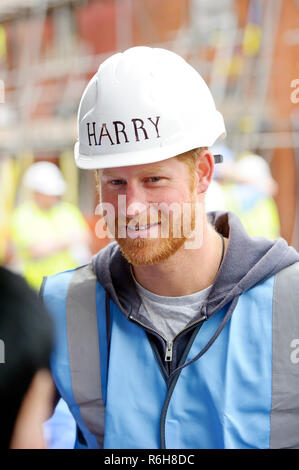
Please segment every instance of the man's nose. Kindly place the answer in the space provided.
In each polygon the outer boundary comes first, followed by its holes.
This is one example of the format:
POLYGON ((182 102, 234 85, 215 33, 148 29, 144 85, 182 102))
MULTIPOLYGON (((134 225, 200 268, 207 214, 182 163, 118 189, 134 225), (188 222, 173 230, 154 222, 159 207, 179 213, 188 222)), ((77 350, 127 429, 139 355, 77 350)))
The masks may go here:
POLYGON ((126 194, 126 216, 130 218, 137 216, 143 212, 147 209, 147 203, 145 191, 137 184, 128 184, 126 194))

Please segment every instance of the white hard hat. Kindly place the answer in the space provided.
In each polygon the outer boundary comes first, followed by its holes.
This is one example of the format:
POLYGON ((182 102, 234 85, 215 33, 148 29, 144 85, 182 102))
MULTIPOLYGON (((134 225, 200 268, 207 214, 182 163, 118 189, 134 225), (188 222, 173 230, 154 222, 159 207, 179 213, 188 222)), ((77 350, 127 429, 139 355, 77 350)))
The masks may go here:
POLYGON ((42 193, 47 195, 58 196, 62 195, 66 189, 66 184, 59 169, 56 165, 52 163, 47 161, 38 162, 29 167, 27 171, 25 172, 23 180, 24 184, 30 189, 34 191, 42 193))
POLYGON ((89 82, 82 96, 78 113, 78 140, 75 145, 75 158, 77 166, 84 169, 108 168, 156 162, 170 158, 195 148, 204 146, 211 147, 220 136, 225 136, 225 127, 222 115, 217 111, 210 90, 198 72, 177 54, 160 48, 134 47, 124 52, 113 55, 101 64, 97 72, 89 82))

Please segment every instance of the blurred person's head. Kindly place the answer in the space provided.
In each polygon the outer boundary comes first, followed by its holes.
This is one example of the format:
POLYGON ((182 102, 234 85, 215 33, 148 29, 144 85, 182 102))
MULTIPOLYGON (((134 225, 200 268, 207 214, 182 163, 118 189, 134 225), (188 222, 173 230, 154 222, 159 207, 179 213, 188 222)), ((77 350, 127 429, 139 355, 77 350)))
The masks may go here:
POLYGON ((237 183, 249 185, 262 194, 266 196, 274 196, 277 190, 277 184, 273 178, 271 172, 270 167, 266 160, 262 157, 253 153, 249 152, 245 152, 240 155, 239 159, 235 162, 234 169, 234 179, 237 183))
POLYGON ((33 197, 38 206, 43 210, 47 210, 54 206, 59 201, 61 196, 65 193, 66 188, 66 184, 58 167, 53 163, 46 161, 37 162, 30 166, 25 173, 23 178, 24 184, 33 194, 33 197))
POLYGON ((45 442, 43 437, 42 424, 48 417, 50 409, 53 390, 49 364, 53 338, 53 333, 51 320, 36 293, 30 289, 22 277, 0 266, 0 335, 1 343, 0 374, 0 413, 1 417, 0 438, 0 448, 45 448, 45 442))
POLYGON ((35 191, 33 193, 33 198, 36 203, 41 210, 46 210, 50 209, 59 202, 60 198, 59 196, 54 196, 42 193, 35 191))

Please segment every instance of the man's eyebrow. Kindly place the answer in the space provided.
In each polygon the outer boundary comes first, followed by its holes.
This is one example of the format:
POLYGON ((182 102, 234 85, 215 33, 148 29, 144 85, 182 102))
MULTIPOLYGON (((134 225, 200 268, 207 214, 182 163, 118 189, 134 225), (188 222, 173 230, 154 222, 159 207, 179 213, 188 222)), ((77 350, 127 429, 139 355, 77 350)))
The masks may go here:
POLYGON ((160 165, 158 165, 150 169, 145 169, 140 172, 141 175, 144 175, 153 174, 158 171, 162 171, 166 169, 166 166, 160 165))
MULTIPOLYGON (((141 169, 139 173, 138 172, 138 176, 153 174, 158 171, 162 171, 166 169, 168 167, 162 165, 158 165, 154 167, 149 169, 141 169)), ((118 175, 114 173, 109 169, 103 169, 102 174, 104 176, 110 176, 114 178, 123 178, 123 176, 122 175, 118 175)))
POLYGON ((103 171, 99 174, 102 174, 102 176, 111 176, 115 177, 115 175, 110 171, 108 170, 110 169, 103 169, 103 171))

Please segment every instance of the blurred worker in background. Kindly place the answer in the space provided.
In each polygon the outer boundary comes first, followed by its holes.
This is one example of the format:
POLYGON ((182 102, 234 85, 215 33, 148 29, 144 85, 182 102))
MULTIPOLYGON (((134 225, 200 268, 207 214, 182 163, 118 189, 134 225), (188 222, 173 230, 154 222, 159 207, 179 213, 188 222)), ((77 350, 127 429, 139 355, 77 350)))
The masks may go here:
POLYGON ((207 212, 223 210, 224 211, 230 210, 228 203, 226 199, 226 195, 224 189, 226 183, 231 181, 231 177, 233 165, 236 158, 234 153, 227 145, 221 144, 215 144, 211 149, 212 154, 218 154, 222 155, 223 159, 222 164, 215 167, 213 178, 206 193, 205 202, 205 207, 207 212))
POLYGON ((260 156, 250 153, 245 153, 235 162, 232 168, 231 181, 224 185, 227 208, 238 215, 248 233, 252 236, 263 236, 270 239, 275 239, 279 237, 280 231, 280 227, 278 211, 273 197, 276 193, 277 189, 277 185, 272 177, 268 163, 260 156))
POLYGON ((262 236, 273 240, 279 237, 280 233, 280 227, 278 211, 274 198, 277 190, 277 185, 273 178, 268 164, 264 158, 255 154, 249 152, 245 152, 237 159, 232 151, 224 146, 216 146, 212 151, 222 154, 224 159, 222 168, 216 168, 214 179, 207 192, 206 205, 207 211, 212 210, 225 210, 232 211, 237 214, 249 235, 254 236, 262 236))
POLYGON ((15 249, 17 269, 23 274, 30 285, 36 289, 40 288, 43 276, 53 274, 62 270, 74 268, 89 261, 91 239, 88 226, 79 209, 75 205, 60 200, 66 189, 66 184, 58 167, 52 163, 44 161, 35 163, 26 171, 23 180, 25 185, 31 192, 31 199, 23 203, 15 209, 12 218, 12 239, 15 249))
POLYGON ((10 447, 16 449, 31 449, 46 448, 46 443, 43 431, 43 423, 49 415, 54 392, 50 371, 50 355, 53 345, 53 325, 43 305, 39 300, 35 291, 31 289, 22 277, 0 266, 0 335, 1 343, 0 366, 0 414, 1 418, 0 435, 0 448, 5 449, 10 447))

